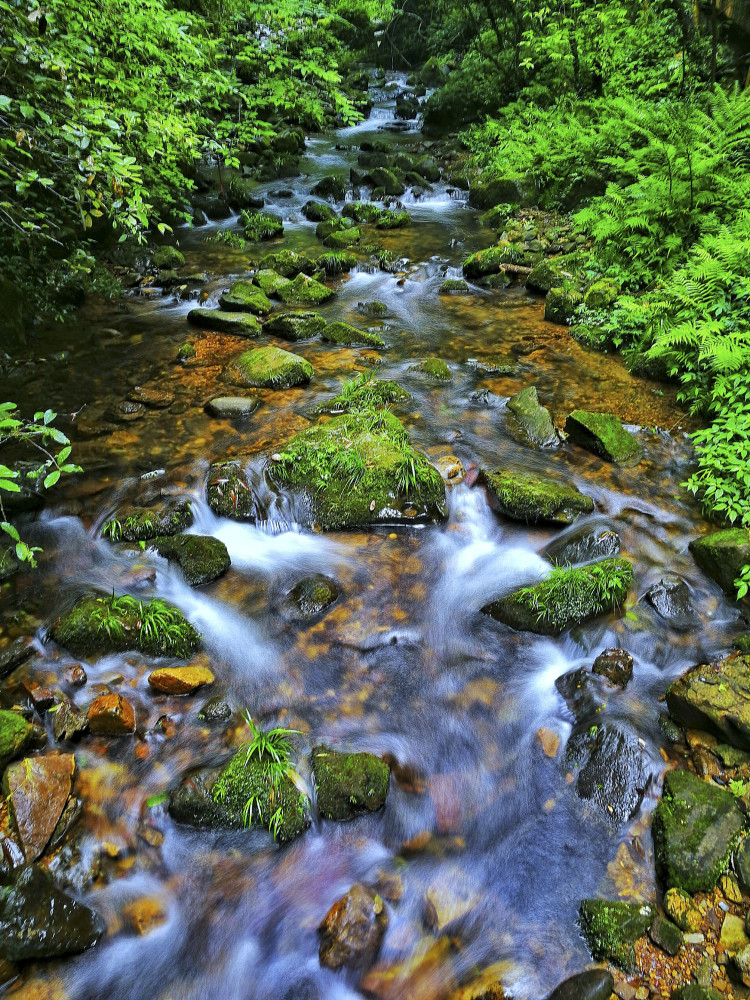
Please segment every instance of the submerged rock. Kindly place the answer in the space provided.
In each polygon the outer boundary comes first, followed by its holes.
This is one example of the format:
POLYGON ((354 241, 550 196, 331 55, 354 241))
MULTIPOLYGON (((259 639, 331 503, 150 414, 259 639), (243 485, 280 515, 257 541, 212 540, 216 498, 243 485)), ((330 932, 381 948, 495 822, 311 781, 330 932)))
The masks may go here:
POLYGON ((315 312, 286 313, 268 321, 264 326, 264 332, 274 335, 293 342, 313 339, 320 335, 327 324, 326 320, 315 312))
POLYGON ((702 729, 720 736, 734 746, 750 751, 750 656, 732 655, 723 660, 695 666, 673 682, 667 691, 666 700, 670 714, 687 729, 702 729))
POLYGON ((555 538, 543 551, 544 556, 556 565, 574 565, 593 561, 618 555, 620 551, 620 539, 617 533, 608 523, 600 521, 594 523, 587 521, 586 523, 569 530, 555 538))
POLYGON ((359 968, 372 962, 377 956, 387 924, 387 917, 382 899, 375 891, 361 884, 355 884, 344 897, 335 903, 320 925, 321 941, 319 949, 320 965, 336 970, 344 968, 359 968))
POLYGON ((209 470, 206 489, 206 497, 211 510, 219 516, 241 521, 254 521, 257 516, 255 498, 249 481, 240 463, 235 461, 214 463, 209 470))
POLYGON ((219 301, 220 308, 228 312, 249 312, 256 316, 265 316, 271 313, 273 306, 262 290, 251 281, 238 281, 233 283, 228 293, 223 294, 219 301))
POLYGON ((339 589, 334 580, 321 574, 316 574, 301 581, 281 598, 279 610, 283 617, 290 621, 301 622, 311 621, 319 616, 331 606, 337 599, 339 595, 339 589))
POLYGON ((204 408, 209 415, 219 419, 236 419, 248 417, 253 414, 260 404, 260 400, 255 396, 235 397, 216 397, 205 404, 204 408))
POLYGON ((187 314, 188 322, 202 328, 249 338, 254 338, 259 336, 261 332, 261 326, 258 320, 248 312, 230 312, 219 309, 211 309, 200 307, 192 310, 187 314))
POLYGON ((201 688, 214 683, 214 675, 207 667, 199 665, 160 667, 149 675, 149 684, 157 690, 166 694, 175 695, 183 695, 192 694, 201 688))
POLYGON ((508 401, 507 408, 511 412, 512 427, 515 431, 517 436, 522 442, 537 448, 545 448, 554 447, 559 444, 559 438, 548 410, 539 403, 536 387, 530 386, 513 395, 508 401))
POLYGON ((208 700, 201 708, 198 714, 199 719, 210 724, 228 720, 232 715, 232 710, 229 704, 219 695, 208 700))
POLYGON ((304 359, 292 353, 273 346, 268 346, 244 352, 224 369, 225 377, 235 384, 253 387, 284 389, 309 382, 314 373, 312 365, 304 359))
POLYGON ((409 371, 414 371, 419 372, 431 378, 441 381, 448 381, 452 380, 452 373, 447 363, 442 359, 433 357, 424 360, 417 365, 410 367, 409 371))
POLYGON ((123 541, 131 542, 146 541, 156 537, 176 534, 183 531, 193 523, 193 514, 190 501, 180 500, 167 503, 161 508, 135 509, 107 521, 102 530, 102 535, 114 542, 123 541))
POLYGON ((609 996, 614 990, 614 980, 610 972, 605 969, 593 969, 572 976, 556 987, 547 1000, 609 1000, 609 996))
POLYGON ((579 911, 579 919, 582 932, 593 957, 599 960, 609 960, 626 972, 631 973, 636 971, 634 944, 638 938, 645 936, 656 914, 655 908, 648 904, 630 903, 597 899, 584 899, 581 903, 579 911))
POLYGON ((43 852, 52 835, 70 794, 75 770, 75 757, 71 754, 50 753, 43 756, 27 758, 10 765, 6 770, 3 779, 3 790, 9 804, 12 820, 27 862, 35 861, 43 852))
POLYGON ((612 683, 624 689, 632 677, 633 669, 633 658, 626 650, 619 648, 607 648, 595 658, 592 668, 592 672, 605 677, 612 683))
POLYGON ((107 929, 104 922, 93 910, 56 888, 51 876, 34 864, 12 870, 0 872, 0 956, 13 961, 50 958, 83 951, 95 945, 107 929))
POLYGON ((572 733, 566 748, 566 762, 577 769, 576 792, 581 799, 592 801, 612 823, 618 825, 633 817, 640 806, 648 779, 644 768, 643 755, 636 732, 628 727, 606 722, 600 725, 586 723, 572 733))
POLYGON ((326 325, 322 332, 322 339, 342 346, 366 346, 380 348, 385 346, 383 339, 376 333, 361 330, 345 322, 334 322, 326 325))
POLYGON ((346 753, 335 751, 325 746, 318 746, 312 750, 312 768, 317 791, 317 803, 320 814, 326 819, 338 821, 350 821, 362 812, 374 812, 383 807, 387 796, 390 768, 384 761, 370 753, 346 753))
POLYGON ((192 586, 201 586, 216 579, 228 570, 231 564, 228 552, 224 543, 214 537, 189 534, 179 534, 174 536, 158 537, 150 541, 149 548, 153 548, 163 557, 178 564, 188 584, 192 586))
POLYGON ((713 890, 726 868, 745 821, 736 799, 730 792, 702 780, 689 772, 677 770, 666 773, 662 798, 653 815, 652 828, 657 872, 668 887, 677 887, 689 893, 713 890))
POLYGON ((689 548, 700 568, 724 589, 727 594, 735 598, 736 590, 734 580, 740 576, 742 568, 750 563, 750 528, 730 528, 724 530, 712 532, 690 542, 689 548))
POLYGON ((489 492, 494 505, 505 515, 515 520, 537 524, 569 524, 582 514, 588 514, 594 511, 594 501, 574 487, 548 478, 535 478, 519 473, 482 470, 481 476, 489 492))
POLYGON ((575 410, 566 419, 565 431, 572 442, 608 461, 619 463, 633 459, 641 454, 641 447, 636 438, 624 429, 619 419, 612 414, 575 410))
POLYGON ((32 726, 19 712, 0 710, 0 773, 4 770, 7 764, 21 754, 32 740, 33 730, 32 726))
POLYGON ((673 574, 666 574, 661 580, 647 591, 644 598, 654 609, 660 617, 666 621, 673 630, 680 632, 688 632, 693 631, 701 624, 691 603, 690 588, 680 577, 673 574))

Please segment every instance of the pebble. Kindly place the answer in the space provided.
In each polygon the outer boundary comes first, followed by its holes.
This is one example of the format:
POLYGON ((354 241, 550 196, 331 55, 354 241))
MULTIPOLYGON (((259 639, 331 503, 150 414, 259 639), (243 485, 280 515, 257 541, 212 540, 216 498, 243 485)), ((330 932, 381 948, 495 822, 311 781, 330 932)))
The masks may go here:
POLYGON ((705 939, 704 935, 701 933, 688 933, 684 935, 684 942, 687 944, 700 944, 704 943, 705 939))

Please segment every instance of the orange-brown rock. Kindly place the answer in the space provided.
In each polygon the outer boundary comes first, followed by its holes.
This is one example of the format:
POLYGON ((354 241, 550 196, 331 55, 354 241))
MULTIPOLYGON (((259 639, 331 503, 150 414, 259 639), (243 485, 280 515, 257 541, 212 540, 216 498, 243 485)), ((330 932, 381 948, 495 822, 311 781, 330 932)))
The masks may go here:
POLYGON ((135 713, 131 704, 118 694, 108 694, 95 699, 89 707, 88 714, 89 726, 91 733, 99 735, 120 736, 131 735, 135 730, 135 713))
POLYGON ((149 683, 157 690, 170 695, 179 695, 192 694, 201 687, 212 684, 214 680, 214 675, 207 667, 195 665, 158 668, 149 675, 149 683))
POLYGON ((400 1000, 407 997, 411 1000, 444 1000, 458 987, 451 959, 452 947, 449 938, 443 937, 436 941, 427 939, 415 948, 405 961, 394 964, 379 964, 364 975, 360 984, 363 991, 382 1000, 400 1000))
POLYGON ((360 968, 376 958, 387 923, 387 919, 382 898, 370 888, 356 883, 346 895, 332 906, 320 926, 321 938, 319 957, 321 965, 337 970, 345 967, 360 968))
POLYGON ((123 916, 126 922, 137 934, 144 936, 165 923, 167 919, 167 913, 161 900, 157 897, 142 897, 126 905, 123 910, 123 916))
POLYGON ((502 984, 502 979, 508 975, 512 968, 511 963, 507 962, 498 962, 486 968, 475 978, 468 983, 453 991, 447 1000, 504 1000, 505 993, 502 984))
POLYGON ((44 850, 64 809, 71 791, 76 759, 72 754, 52 754, 37 757, 29 757, 10 765, 6 770, 3 783, 5 795, 9 798, 11 817, 27 862, 35 861, 44 850))

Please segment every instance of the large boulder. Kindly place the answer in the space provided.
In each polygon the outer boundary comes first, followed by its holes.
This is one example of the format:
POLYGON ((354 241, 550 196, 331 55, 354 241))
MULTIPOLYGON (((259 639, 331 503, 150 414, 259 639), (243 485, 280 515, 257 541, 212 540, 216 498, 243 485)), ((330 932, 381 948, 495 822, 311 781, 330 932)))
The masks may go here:
POLYGON ((265 316, 271 313, 273 306, 262 290, 252 281, 238 281, 233 283, 229 291, 221 296, 219 303, 221 309, 228 312, 251 313, 256 316, 265 316))
POLYGON ((486 182, 472 185, 469 196, 469 203, 472 207, 484 210, 490 209, 499 204, 515 204, 528 205, 530 193, 529 186, 524 177, 509 176, 496 178, 486 182))
POLYGON ((675 770, 667 773, 664 780, 663 796, 653 815, 652 830, 657 871, 667 887, 676 887, 690 893, 713 890, 726 870, 731 853, 737 843, 745 821, 736 799, 731 793, 688 772, 675 770))
POLYGON ((335 751, 325 746, 316 746, 312 752, 312 768, 317 791, 317 802, 320 815, 327 819, 339 821, 350 821, 363 812, 374 812, 383 807, 387 795, 390 771, 389 766, 384 761, 370 753, 346 753, 335 751))
POLYGON ((320 925, 321 940, 319 950, 320 965, 336 970, 344 968, 360 968, 376 958, 387 924, 387 917, 382 899, 375 891, 361 884, 355 884, 344 897, 335 903, 320 925))
POLYGON ((250 482, 240 463, 235 461, 213 463, 209 469, 206 490, 206 497, 211 510, 219 516, 241 521, 254 521, 257 516, 256 501, 250 482))
POLYGON ((633 459, 641 454, 641 447, 636 438, 624 429, 619 419, 612 414, 575 410, 566 419, 565 431, 572 442, 610 462, 619 463, 633 459))
POLYGON ((380 348, 385 346, 383 339, 376 333, 361 330, 346 322, 334 322, 326 325, 322 332, 322 339, 340 346, 361 346, 380 348))
POLYGON ((561 325, 569 326, 573 324, 576 313, 583 300, 581 294, 574 288, 564 286, 550 288, 545 301, 545 311, 544 316, 545 320, 561 325))
POLYGON ((230 558, 224 543, 216 538, 191 534, 179 534, 172 536, 161 536, 149 541, 149 547, 154 549, 163 557, 179 566, 188 584, 192 586, 200 586, 213 581, 226 572, 230 565, 230 558))
POLYGON ((540 404, 535 386, 530 386, 514 394, 507 402, 507 408, 510 413, 509 425, 514 434, 521 442, 537 448, 546 448, 558 446, 559 438, 548 410, 540 404))
POLYGON ((264 326, 264 332, 274 335, 293 342, 314 339, 319 336, 327 324, 325 319, 316 313, 312 312, 301 312, 299 313, 288 313, 270 319, 264 326))
POLYGON ((697 728, 716 734, 725 741, 744 750, 750 750, 750 656, 736 654, 711 663, 694 666, 671 684, 667 691, 666 700, 670 714, 686 728, 697 728))
POLYGON ((668 623, 671 629, 678 632, 690 632, 698 628, 700 624, 695 611, 692 605, 690 589, 687 583, 680 577, 674 574, 666 574, 647 591, 644 598, 664 621, 668 623))
POLYGON ((176 534, 182 532, 193 523, 193 515, 190 500, 171 501, 160 508, 131 509, 107 521, 102 529, 102 535, 114 542, 122 541, 133 542, 146 541, 156 537, 176 534))
POLYGON ((279 296, 286 304, 297 304, 310 306, 319 305, 327 301, 333 297, 336 292, 316 280, 300 273, 288 284, 279 289, 279 296))
POLYGON ((14 826, 27 863, 35 861, 43 852, 50 839, 70 795, 75 767, 75 757, 71 754, 50 753, 43 756, 27 758, 10 765, 3 776, 3 790, 8 801, 14 826))
POLYGON ((284 278, 292 279, 301 274, 312 275, 316 269, 315 263, 308 257, 290 250, 283 250, 264 256, 259 263, 260 269, 272 270, 284 278))
POLYGON ((505 515, 515 520, 537 524, 569 524, 582 514, 593 513, 594 501, 571 485, 548 478, 531 477, 521 473, 482 470, 481 476, 489 492, 492 503, 505 515))
POLYGON ((656 914, 655 908, 648 904, 632 903, 594 899, 585 899, 580 903, 579 918, 581 930, 593 957, 598 960, 608 960, 629 974, 636 971, 634 944, 638 938, 645 936, 656 914))
POLYGON ((33 731, 31 724, 18 712, 12 711, 0 710, 0 774, 7 764, 21 754, 31 742, 33 731))
POLYGON ((689 549, 700 568, 734 598, 736 591, 734 580, 740 576, 742 568, 750 563, 750 529, 737 527, 712 532, 690 542, 689 549))
POLYGON ((587 520, 586 523, 576 526, 553 539, 545 548, 543 552, 544 556, 556 565, 574 565, 619 555, 620 549, 620 538, 612 526, 604 520, 587 520))
POLYGON ((261 331, 261 325, 255 317, 247 312, 231 312, 220 309, 213 309, 198 307, 190 311, 187 317, 189 323, 202 328, 248 338, 254 338, 259 336, 261 331))
POLYGON ((285 389, 309 382, 313 375, 313 367, 309 362, 295 354, 274 346, 268 346, 244 352, 224 369, 224 376, 231 382, 242 386, 281 389, 285 389))
POLYGON ((638 734, 629 727, 608 722, 590 725, 586 723, 572 732, 565 754, 567 764, 576 769, 575 791, 580 798, 591 801, 613 824, 618 825, 633 817, 640 806, 647 782, 643 751, 638 741, 638 734))

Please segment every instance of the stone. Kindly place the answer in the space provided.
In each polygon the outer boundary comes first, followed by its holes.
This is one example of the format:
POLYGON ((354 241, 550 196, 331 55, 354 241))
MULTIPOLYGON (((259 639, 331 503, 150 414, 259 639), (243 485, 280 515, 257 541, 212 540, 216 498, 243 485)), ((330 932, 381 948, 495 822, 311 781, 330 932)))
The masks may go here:
POLYGON ((283 617, 290 621, 301 622, 308 622, 317 618, 335 603, 339 595, 339 589, 334 580, 321 574, 317 574, 300 581, 287 593, 283 597, 279 603, 279 610, 283 617))
POLYGON ((168 916, 162 900, 157 897, 143 897, 127 904, 123 908, 122 915, 128 926, 139 936, 146 936, 154 930, 166 923, 168 916))
POLYGON ((363 812, 375 812, 384 806, 388 789, 390 770, 388 765, 378 757, 368 753, 346 753, 333 750, 325 746, 316 746, 312 752, 312 767, 317 793, 317 803, 320 814, 327 819, 337 821, 350 821, 363 812))
POLYGON ((252 281, 237 281, 232 284, 229 291, 221 296, 219 303, 220 308, 225 311, 239 313, 248 312, 260 317, 267 316, 272 312, 273 306, 262 290, 252 281))
POLYGON ((373 890, 357 882, 345 896, 334 904, 326 915, 319 928, 321 939, 319 950, 320 965, 336 970, 344 968, 360 968, 372 962, 377 956, 387 924, 387 916, 382 898, 373 890))
POLYGON ((53 716, 53 731, 56 742, 75 740, 89 729, 87 713, 77 708, 74 703, 67 699, 59 701, 53 716))
POLYGON ((158 537, 148 542, 148 547, 155 550, 163 557, 179 566, 186 581, 191 586, 201 586, 213 581, 222 575, 229 569, 231 562, 226 546, 221 540, 212 537, 192 534, 177 534, 179 535, 158 537))
POLYGON ((212 511, 219 516, 241 521, 254 521, 257 515, 256 504, 253 491, 247 475, 239 462, 231 461, 215 463, 209 468, 206 490, 207 501, 212 511))
POLYGON ((314 279, 300 273, 287 285, 279 289, 279 296, 286 304, 319 305, 329 300, 335 295, 335 291, 331 289, 314 279))
POLYGON ((702 729, 720 737, 739 749, 750 750, 750 656, 734 654, 722 660, 693 667, 671 684, 666 693, 666 703, 672 717, 689 729, 702 729))
POLYGON ((288 250, 284 250, 269 254, 260 260, 259 265, 261 269, 272 270, 284 278, 292 279, 301 274, 311 275, 316 269, 314 262, 304 255, 288 250))
POLYGON ((546 296, 544 317, 547 321, 561 325, 570 326, 574 321, 576 313, 583 300, 582 296, 576 289, 563 287, 552 287, 546 296))
POLYGON ((513 263, 512 252, 507 244, 503 244, 473 254, 463 262, 463 272, 466 278, 476 279, 501 272, 506 265, 513 263))
POLYGON ((590 801, 615 825, 620 825, 634 816, 640 806, 648 778, 644 764, 644 754, 639 742, 637 732, 625 723, 607 721, 591 725, 587 721, 573 730, 565 751, 566 764, 577 772, 575 790, 579 798, 590 801))
POLYGON ((241 212, 241 220, 244 226, 244 234, 246 239, 252 242, 258 242, 275 238, 283 234, 283 221, 279 216, 266 212, 246 211, 241 212))
POLYGON ((691 601, 690 588, 684 580, 675 574, 665 574, 658 583, 649 588, 644 598, 654 609, 660 617, 666 621, 673 630, 680 632, 690 632, 698 628, 700 623, 691 601))
POLYGON ((571 485, 548 478, 532 477, 522 473, 482 470, 480 476, 487 488, 492 503, 506 516, 525 523, 544 524, 569 524, 582 514, 588 514, 594 511, 594 501, 571 485))
POLYGON ((559 287, 563 281, 573 276, 562 268, 566 262, 565 258, 559 259, 544 259, 532 268, 526 279, 525 285, 527 289, 545 294, 549 293, 551 289, 559 287))
POLYGON ((31 657, 34 650, 33 644, 25 636, 11 641, 0 647, 0 678, 5 677, 31 657))
POLYGON ((606 521, 597 521, 593 523, 587 520, 587 522, 577 526, 556 537, 543 549, 543 555, 554 564, 564 566, 576 565, 619 555, 621 545, 619 535, 606 521))
POLYGON ((649 929, 649 936, 653 942, 667 954, 673 956, 677 954, 683 945, 683 935, 679 928, 669 920, 661 915, 657 915, 654 920, 649 929))
POLYGON ((3 776, 3 791, 8 800, 14 826, 27 863, 35 861, 43 852, 63 811, 71 791, 76 759, 72 754, 52 754, 27 758, 10 765, 3 776))
POLYGON ((171 695, 183 695, 192 694, 201 688, 214 682, 214 675, 207 667, 196 665, 162 667, 152 672, 148 679, 151 686, 161 692, 171 695))
POLYGON ((591 672, 605 677, 614 684, 624 689, 632 677, 633 669, 633 657, 625 650, 618 648, 608 648, 598 655, 594 661, 591 672))
POLYGON ((156 251, 152 258, 153 266, 160 269, 171 269, 184 266, 185 262, 184 255, 174 247, 166 246, 156 251))
POLYGON ((325 198, 331 197, 338 201, 343 201, 346 196, 346 184, 339 178, 332 175, 328 175, 317 182, 310 192, 310 194, 325 198))
POLYGON ((36 959, 46 959, 83 951, 95 945, 106 931, 106 925, 95 911, 56 888, 51 876, 34 864, 7 871, 0 871, 0 956, 13 961, 36 959))
POLYGON ((98 697, 90 705, 88 711, 89 728, 92 734, 118 737, 132 735, 136 729, 135 714, 132 705, 119 694, 110 694, 98 697))
POLYGON ((158 536, 173 535, 183 531, 193 523, 193 514, 190 501, 184 500, 173 500, 166 503, 160 508, 133 508, 106 522, 102 530, 102 535, 114 542, 124 541, 131 542, 147 541, 158 536))
POLYGON ((370 318, 381 318, 388 314, 388 308, 384 303, 374 300, 370 301, 358 302, 356 306, 356 311, 361 314, 370 318))
POLYGON ((614 980, 610 972, 604 969, 593 969, 572 976, 556 987, 547 1000, 609 1000, 609 996, 614 990, 614 980))
POLYGON ((516 436, 524 443, 536 448, 545 448, 554 447, 559 444, 559 438, 548 410, 539 403, 536 387, 530 386, 514 394, 507 402, 507 408, 512 415, 516 436))
POLYGON ((452 373, 449 367, 445 361, 439 358, 428 358, 421 362, 417 365, 410 367, 410 371, 419 372, 431 378, 441 381, 448 381, 452 380, 452 373))
POLYGON ((439 295, 455 295, 468 294, 470 289, 466 281, 462 279, 446 279, 441 285, 438 291, 439 295))
POLYGON ((730 528, 724 530, 712 532, 690 542, 689 548, 697 564, 707 575, 721 586, 733 599, 736 595, 735 579, 739 577, 744 566, 750 564, 750 528, 730 528))
POLYGON ((245 396, 241 397, 233 396, 214 397, 206 403, 204 409, 209 415, 219 419, 239 419, 248 417, 254 413, 260 404, 260 400, 253 396, 245 396))
POLYGON ((322 316, 313 312, 301 312, 297 313, 288 313, 269 319, 264 326, 264 332, 277 336, 289 341, 295 342, 314 339, 318 337, 326 326, 327 322, 322 316))
POLYGON ((581 929, 593 957, 600 960, 609 960, 628 974, 636 971, 636 963, 634 947, 635 941, 646 934, 655 916, 655 909, 649 904, 630 903, 597 899, 585 899, 580 903, 579 916, 581 929))
POLYGON ((261 332, 261 325, 256 317, 247 312, 231 312, 221 309, 212 309, 200 307, 191 310, 187 316, 188 322, 202 328, 248 338, 257 338, 261 332))
POLYGON ((244 386, 278 389, 285 389, 309 382, 313 375, 313 366, 304 359, 294 354, 273 346, 268 346, 244 352, 224 369, 224 375, 232 383, 244 386))
MULTIPOLYGON (((447 1000, 458 987, 456 975, 452 960, 453 946, 449 937, 443 936, 435 940, 429 937, 416 943, 399 961, 383 960, 365 973, 360 984, 360 989, 368 996, 381 1000, 407 1000, 447 1000)), ((490 995, 493 1000, 498 1000, 497 993, 490 995)), ((480 1000, 475 996, 471 1000, 480 1000)))
POLYGON ((176 361, 183 364, 196 358, 197 352, 194 346, 188 343, 184 343, 178 350, 176 357, 176 361))
POLYGON ((572 442, 608 461, 619 463, 632 460, 641 455, 641 447, 636 438, 624 429, 619 419, 612 414, 575 410, 567 417, 565 431, 572 442))
POLYGON ((231 708, 223 698, 216 696, 205 703, 200 710, 198 714, 199 719, 210 724, 225 721, 231 718, 232 712, 231 708))
POLYGON ((146 410, 142 403, 125 400, 111 406, 105 413, 105 418, 111 422, 122 423, 129 423, 143 418, 146 414, 146 410))
POLYGON ((750 895, 750 837, 746 837, 737 848, 734 854, 734 867, 737 874, 739 883, 743 891, 750 895))
POLYGON ((735 976, 746 986, 750 986, 750 944, 748 944, 733 956, 730 967, 735 976))
POLYGON ((724 918, 721 928, 719 940, 719 949, 730 952, 736 952, 749 945, 750 941, 745 930, 745 922, 743 918, 730 913, 728 913, 724 918))
POLYGON ((620 293, 621 289, 619 283, 610 278, 602 278, 592 284, 587 290, 584 296, 584 302, 587 308, 591 310, 607 309, 612 306, 620 293))
POLYGON ((385 347, 385 342, 378 334, 361 330, 346 322, 334 322, 326 325, 321 334, 323 340, 341 346, 360 346, 380 348, 385 347))
POLYGON ((556 757, 560 746, 560 736, 555 732, 543 727, 538 730, 536 735, 545 756, 552 759, 556 757))
POLYGON ((652 830, 657 873, 669 887, 676 887, 690 893, 712 890, 726 870, 732 850, 744 825, 744 818, 734 797, 730 792, 703 781, 686 771, 670 771, 665 775, 663 795, 653 815, 652 830))
POLYGON ((307 219, 314 222, 329 221, 336 219, 337 215, 335 209, 329 204, 325 202, 308 201, 301 209, 302 215, 307 219))
POLYGON ((165 409, 171 406, 174 401, 174 395, 171 391, 153 386, 140 386, 136 385, 130 393, 128 398, 132 401, 137 402, 154 409, 165 409))
POLYGON ((22 754, 31 742, 33 735, 33 726, 17 712, 0 710, 0 773, 4 770, 7 764, 22 754))
POLYGON ((692 983, 680 987, 671 993, 670 1000, 722 1000, 723 995, 715 990, 704 987, 696 983, 692 983))

